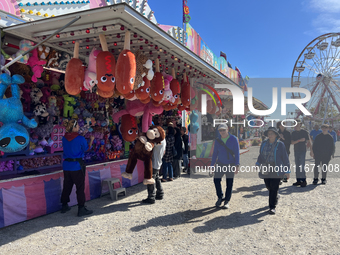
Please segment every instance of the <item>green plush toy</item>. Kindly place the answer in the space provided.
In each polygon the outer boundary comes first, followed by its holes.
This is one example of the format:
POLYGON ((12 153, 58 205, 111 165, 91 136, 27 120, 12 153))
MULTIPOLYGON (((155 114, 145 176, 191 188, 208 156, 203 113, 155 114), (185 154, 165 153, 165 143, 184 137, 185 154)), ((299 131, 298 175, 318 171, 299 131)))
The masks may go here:
POLYGON ((74 110, 73 105, 77 104, 75 98, 70 96, 71 95, 63 95, 64 99, 64 100, 63 117, 67 118, 72 116, 74 112, 74 110))

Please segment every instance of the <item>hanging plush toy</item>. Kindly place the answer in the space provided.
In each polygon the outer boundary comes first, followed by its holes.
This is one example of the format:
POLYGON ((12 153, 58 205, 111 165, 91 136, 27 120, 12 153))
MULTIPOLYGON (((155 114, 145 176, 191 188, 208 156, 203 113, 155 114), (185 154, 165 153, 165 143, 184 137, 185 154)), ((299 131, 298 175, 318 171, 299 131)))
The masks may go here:
POLYGON ((46 60, 46 63, 48 58, 48 57, 50 53, 50 47, 42 45, 41 45, 39 46, 38 47, 38 52, 39 60, 46 60))
POLYGON ((37 105, 40 104, 40 100, 43 95, 42 91, 38 88, 35 88, 31 90, 30 95, 32 100, 32 104, 33 108, 37 105))
POLYGON ((68 62, 72 59, 71 58, 70 54, 66 52, 62 52, 60 58, 59 57, 59 62, 58 69, 61 70, 65 70, 68 62))
POLYGON ((99 36, 102 48, 103 51, 97 55, 96 68, 97 82, 98 80, 97 86, 97 90, 98 94, 102 97, 107 98, 111 97, 114 93, 115 86, 116 82, 116 63, 115 58, 112 53, 108 51, 107 43, 104 34, 100 34, 99 36))
POLYGON ((137 98, 143 102, 144 101, 147 99, 149 99, 150 102, 150 82, 145 75, 143 78, 144 85, 140 87, 136 90, 135 89, 135 94, 137 98))
POLYGON ((181 89, 181 101, 184 106, 189 106, 190 104, 190 84, 187 77, 186 73, 183 74, 183 79, 181 89))
POLYGON ((119 118, 123 116, 124 115, 129 114, 133 116, 143 116, 142 121, 142 132, 146 132, 151 125, 152 123, 152 116, 160 114, 164 111, 163 110, 162 106, 158 107, 154 106, 152 102, 147 103, 149 104, 144 104, 138 100, 133 100, 135 101, 127 101, 125 109, 118 112, 112 115, 112 118, 115 123, 119 123, 119 118))
POLYGON ((173 100, 170 100, 164 108, 166 111, 171 110, 176 108, 180 99, 180 93, 181 93, 180 89, 180 85, 177 79, 176 80, 176 75, 175 70, 176 69, 172 68, 172 76, 173 78, 170 83, 170 88, 172 92, 173 100))
POLYGON ((43 94, 43 95, 40 100, 42 103, 47 104, 49 100, 48 99, 51 95, 51 89, 48 87, 44 87, 42 88, 41 89, 41 90, 43 94))
POLYGON ((58 68, 59 66, 59 60, 61 56, 61 54, 57 51, 53 49, 52 50, 49 55, 47 59, 46 67, 54 68, 58 68))
POLYGON ((31 102, 32 100, 30 95, 31 91, 31 87, 30 84, 25 83, 20 86, 22 92, 23 92, 21 96, 21 100, 23 107, 24 112, 30 112, 31 110, 31 102))
POLYGON ((11 85, 12 98, 0 99, 0 121, 4 124, 0 129, 0 151, 4 152, 9 153, 20 151, 24 149, 29 143, 29 136, 28 132, 25 127, 31 128, 35 128, 37 126, 37 122, 33 119, 31 120, 26 117, 23 112, 23 108, 20 99, 20 90, 18 84, 21 84, 25 82, 24 78, 19 75, 13 75, 12 77, 7 74, 0 74, 0 98, 3 98, 6 88, 11 85), (17 124, 21 120, 24 125, 17 124))
POLYGON ((87 68, 85 72, 85 76, 83 88, 84 91, 90 90, 91 94, 92 93, 92 89, 96 84, 97 86, 98 82, 96 72, 96 61, 97 57, 100 52, 100 50, 96 50, 96 48, 93 48, 90 54, 89 59, 89 63, 87 68))
POLYGON ((191 87, 191 101, 190 108, 191 110, 195 110, 198 106, 199 100, 201 100, 201 98, 198 98, 197 90, 195 88, 191 87))
POLYGON ((84 71, 84 67, 82 62, 79 58, 79 42, 75 42, 74 53, 74 55, 67 65, 65 75, 65 88, 68 94, 73 95, 77 95, 81 92, 83 85, 85 72, 84 71))
POLYGON ((133 116, 129 114, 125 114, 127 115, 123 115, 121 121, 121 125, 119 129, 122 136, 125 141, 129 142, 133 142, 137 137, 139 132, 138 133, 137 121, 136 117, 133 116))
POLYGON ((37 82, 37 78, 40 78, 43 71, 44 71, 43 66, 44 64, 45 66, 46 62, 47 61, 39 60, 38 56, 38 52, 37 49, 35 49, 32 51, 32 55, 28 60, 27 64, 30 66, 33 73, 32 80, 33 82, 37 82))
POLYGON ((76 103, 76 102, 75 98, 68 95, 64 95, 63 98, 64 98, 63 115, 66 118, 71 117, 73 114, 74 110, 73 105, 77 104, 76 103))
POLYGON ((136 64, 136 76, 134 86, 134 90, 136 90, 141 87, 145 85, 143 77, 144 78, 145 76, 148 80, 152 80, 154 73, 152 69, 152 61, 149 59, 138 50, 135 52, 136 64))
POLYGON ((157 58, 155 62, 156 64, 155 69, 156 67, 156 72, 152 81, 151 82, 150 90, 151 90, 150 94, 151 94, 152 101, 156 104, 162 100, 163 99, 164 87, 165 86, 164 82, 164 78, 162 74, 160 72, 159 63, 159 59, 157 58))
POLYGON ((138 159, 144 162, 144 176, 143 185, 152 184, 156 181, 152 178, 152 171, 153 173, 152 164, 152 154, 154 146, 159 143, 165 139, 165 133, 163 129, 159 126, 153 126, 146 132, 146 136, 142 136, 138 138, 134 147, 130 152, 128 161, 125 172, 122 173, 122 177, 132 180, 132 174, 135 168, 138 159))
POLYGON ((191 134, 196 134, 198 132, 199 128, 199 124, 197 122, 198 118, 198 114, 194 111, 193 110, 189 117, 190 119, 190 124, 188 125, 188 129, 191 134))
MULTIPOLYGON (((12 56, 13 59, 19 56, 24 53, 30 49, 34 46, 34 43, 32 41, 26 40, 21 40, 19 44, 19 50, 16 54, 12 56)), ((19 59, 18 62, 25 64, 26 64, 29 58, 29 56, 27 53, 26 55, 19 59)))
POLYGON ((118 92, 124 95, 129 93, 134 88, 136 72, 136 61, 135 56, 130 50, 130 32, 126 30, 125 35, 124 46, 124 50, 119 54, 116 67, 116 79, 117 88, 118 92))

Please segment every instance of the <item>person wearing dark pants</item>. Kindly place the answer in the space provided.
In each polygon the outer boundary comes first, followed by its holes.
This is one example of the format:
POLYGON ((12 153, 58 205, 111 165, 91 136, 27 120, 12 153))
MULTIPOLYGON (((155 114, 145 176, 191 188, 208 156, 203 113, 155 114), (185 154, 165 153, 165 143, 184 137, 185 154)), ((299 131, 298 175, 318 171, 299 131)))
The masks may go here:
POLYGON ((294 132, 293 130, 291 137, 292 141, 291 143, 294 145, 294 152, 296 168, 296 176, 297 182, 293 183, 294 186, 297 186, 306 187, 307 183, 306 181, 305 162, 307 147, 311 147, 309 135, 307 131, 301 128, 302 124, 298 119, 294 132))
POLYGON ((213 167, 217 161, 215 168, 214 181, 216 192, 218 199, 216 203, 215 202, 216 207, 220 207, 222 203, 223 199, 223 194, 221 186, 221 181, 222 177, 226 174, 226 191, 224 204, 222 208, 227 209, 229 208, 229 202, 231 198, 234 175, 238 173, 239 167, 239 160, 240 156, 239 149, 239 144, 237 138, 229 133, 229 129, 226 124, 222 124, 217 127, 221 136, 216 139, 214 144, 214 148, 211 165, 213 167))
POLYGON ((260 149, 260 154, 257 160, 256 165, 260 167, 259 177, 263 179, 267 188, 269 192, 269 214, 276 214, 276 205, 278 201, 278 193, 279 189, 280 181, 285 175, 288 180, 290 175, 289 164, 289 160, 286 148, 283 142, 279 140, 279 133, 275 127, 269 127, 264 134, 269 138, 262 142, 260 149))
POLYGON ((161 143, 154 146, 152 158, 153 173, 152 177, 155 181, 155 183, 153 184, 148 184, 147 187, 148 194, 148 198, 141 201, 144 203, 154 204, 156 199, 159 200, 163 199, 164 195, 164 193, 159 175, 159 172, 162 166, 162 159, 165 153, 166 147, 166 140, 164 139, 161 143))
MULTIPOLYGON (((279 132, 280 136, 280 139, 284 144, 289 158, 290 153, 291 139, 291 135, 289 131, 283 126, 281 121, 277 123, 278 134, 279 132)), ((281 186, 282 182, 287 182, 287 180, 288 179, 284 178, 283 179, 280 183, 281 186)))
POLYGON ((83 136, 78 136, 79 126, 76 120, 74 119, 69 121, 65 121, 66 131, 66 135, 62 138, 63 150, 64 148, 63 155, 64 160, 63 163, 63 170, 64 176, 63 189, 61 197, 61 201, 62 205, 61 213, 65 213, 71 209, 68 205, 70 201, 69 197, 71 193, 74 184, 76 185, 76 189, 78 206, 78 216, 83 216, 88 215, 93 213, 93 210, 88 210, 85 206, 85 180, 86 168, 82 160, 84 153, 91 148, 94 138, 92 135, 89 145, 86 140, 83 136))
POLYGON ((174 177, 176 178, 181 176, 181 163, 183 151, 182 142, 181 132, 179 128, 175 128, 175 141, 174 146, 177 152, 177 155, 173 157, 173 163, 172 161, 173 171, 174 177))
POLYGON ((329 134, 328 130, 329 126, 325 124, 324 123, 321 127, 322 131, 323 132, 318 135, 317 135, 314 141, 312 148, 311 155, 315 160, 314 177, 313 184, 317 186, 320 170, 322 173, 322 184, 326 184, 327 171, 328 165, 334 151, 334 143, 333 138, 331 134, 329 134))
POLYGON ((188 171, 188 162, 189 164, 188 155, 188 135, 186 133, 186 127, 182 127, 181 130, 182 139, 184 144, 183 153, 183 160, 184 170, 182 171, 188 171))

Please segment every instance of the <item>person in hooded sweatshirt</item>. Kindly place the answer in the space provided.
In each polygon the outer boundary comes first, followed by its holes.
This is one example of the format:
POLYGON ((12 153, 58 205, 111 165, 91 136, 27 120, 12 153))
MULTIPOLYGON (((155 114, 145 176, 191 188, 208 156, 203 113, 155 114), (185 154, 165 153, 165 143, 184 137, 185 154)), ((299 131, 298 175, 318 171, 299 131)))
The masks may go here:
POLYGON ((82 159, 84 156, 84 152, 88 151, 92 146, 94 138, 92 135, 90 139, 90 144, 88 144, 86 139, 78 134, 79 126, 76 119, 71 119, 73 120, 63 122, 66 128, 66 135, 62 138, 63 150, 64 148, 63 155, 64 160, 63 163, 63 168, 64 180, 63 189, 61 197, 62 208, 61 213, 65 213, 71 209, 68 205, 68 202, 70 202, 70 196, 74 183, 76 186, 76 190, 78 206, 78 216, 84 216, 93 213, 93 210, 88 210, 85 206, 85 172, 81 165, 82 159))

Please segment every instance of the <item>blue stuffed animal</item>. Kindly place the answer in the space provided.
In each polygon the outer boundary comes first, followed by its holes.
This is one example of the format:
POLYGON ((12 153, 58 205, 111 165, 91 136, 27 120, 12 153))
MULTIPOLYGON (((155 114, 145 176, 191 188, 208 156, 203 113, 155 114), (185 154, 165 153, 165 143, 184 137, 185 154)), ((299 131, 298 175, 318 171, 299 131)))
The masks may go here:
POLYGON ((198 132, 199 128, 199 124, 197 122, 199 116, 198 115, 195 111, 192 111, 192 112, 189 117, 190 119, 190 123, 188 127, 189 132, 192 134, 196 134, 198 132))
POLYGON ((18 85, 24 83, 25 79, 20 75, 15 75, 11 76, 5 73, 0 75, 0 122, 4 123, 0 130, 0 151, 4 152, 9 153, 20 151, 24 149, 29 143, 29 134, 25 126, 29 128, 33 128, 37 127, 37 122, 33 119, 29 119, 24 115, 23 111, 23 107, 20 98, 20 89, 18 85), (12 98, 3 99, 6 89, 10 84, 11 86, 12 98), (24 126, 21 125, 17 122, 21 121, 24 126))

